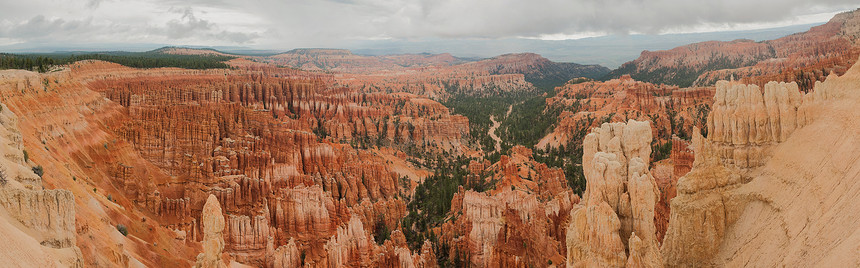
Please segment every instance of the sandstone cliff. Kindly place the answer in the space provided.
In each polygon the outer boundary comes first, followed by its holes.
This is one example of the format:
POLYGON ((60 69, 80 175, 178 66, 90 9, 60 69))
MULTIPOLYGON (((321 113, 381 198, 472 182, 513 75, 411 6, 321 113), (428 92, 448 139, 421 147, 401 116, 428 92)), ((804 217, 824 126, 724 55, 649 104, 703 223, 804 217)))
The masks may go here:
POLYGON ((45 189, 41 177, 32 171, 26 157, 21 133, 18 128, 18 118, 7 106, 0 104, 0 153, 4 157, 0 157, 0 232, 3 238, 3 244, 0 248, 0 258, 5 266, 36 267, 83 267, 84 263, 80 250, 77 246, 75 234, 75 206, 74 197, 70 191, 59 189, 45 189))
POLYGON ((805 91, 810 90, 816 81, 823 81, 830 72, 843 73, 856 62, 860 49, 856 41, 860 33, 857 26, 860 19, 859 12, 856 10, 837 14, 826 24, 813 27, 808 31, 787 36, 778 39, 756 42, 752 40, 710 41, 691 44, 661 51, 643 51, 639 58, 624 64, 609 74, 613 77, 619 77, 626 74, 643 81, 676 85, 683 87, 694 86, 709 86, 720 80, 729 80, 733 77, 743 82, 762 86, 769 81, 788 82, 797 82, 800 88, 805 91))
POLYGON ((696 132, 693 141, 696 152, 692 170, 678 181, 678 196, 671 201, 671 216, 662 251, 667 266, 842 266, 860 266, 860 234, 855 224, 860 218, 856 213, 845 213, 860 210, 860 204, 855 197, 858 191, 856 161, 860 153, 850 144, 857 144, 857 104, 860 99, 857 88, 860 77, 860 66, 855 65, 841 77, 829 76, 825 82, 817 82, 810 94, 801 94, 796 84, 768 83, 762 93, 757 87, 723 82, 719 82, 714 111, 708 120, 709 134, 706 138, 696 132))

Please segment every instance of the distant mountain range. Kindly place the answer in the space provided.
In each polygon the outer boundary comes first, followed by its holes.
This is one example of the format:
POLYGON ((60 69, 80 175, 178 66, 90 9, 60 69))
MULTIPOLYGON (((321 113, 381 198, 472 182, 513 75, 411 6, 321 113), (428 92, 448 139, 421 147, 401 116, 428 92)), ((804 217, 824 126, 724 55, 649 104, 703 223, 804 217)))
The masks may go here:
MULTIPOLYGON (((622 63, 635 59, 644 50, 663 50, 687 44, 705 41, 728 41, 738 39, 748 39, 756 41, 776 39, 793 33, 805 31, 818 24, 808 24, 756 30, 682 34, 609 36, 557 41, 519 38, 503 39, 438 39, 416 40, 384 40, 358 41, 334 45, 338 48, 348 49, 358 55, 376 56, 381 55, 427 53, 435 54, 448 53, 459 58, 469 58, 476 60, 504 54, 529 52, 539 54, 555 62, 574 62, 582 64, 598 64, 611 68, 618 68, 622 63)), ((165 44, 88 44, 70 45, 24 44, 0 46, 0 52, 24 53, 29 52, 88 51, 148 51, 171 45, 165 44)), ((234 46, 183 46, 190 48, 209 48, 228 53, 248 55, 272 55, 281 53, 291 49, 271 50, 234 46)))
POLYGON ((485 58, 510 53, 520 53, 529 52, 539 54, 553 61, 560 62, 574 62, 582 64, 598 64, 613 69, 619 67, 622 63, 635 59, 645 50, 664 50, 687 44, 705 41, 729 41, 737 39, 750 39, 755 41, 770 40, 807 30, 811 27, 822 24, 808 24, 757 30, 681 34, 609 36, 557 41, 532 39, 495 39, 449 40, 441 39, 412 41, 388 40, 357 42, 353 44, 347 44, 342 47, 352 50, 356 54, 378 55, 427 52, 432 53, 449 53, 458 57, 485 58))

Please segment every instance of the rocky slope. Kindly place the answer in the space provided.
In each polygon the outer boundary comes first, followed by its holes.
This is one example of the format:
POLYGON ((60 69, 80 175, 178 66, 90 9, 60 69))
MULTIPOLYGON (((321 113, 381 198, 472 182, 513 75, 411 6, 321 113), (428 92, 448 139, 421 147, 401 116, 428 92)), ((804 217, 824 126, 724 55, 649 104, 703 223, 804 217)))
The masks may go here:
MULTIPOLYGON (((125 181, 137 180, 153 184, 163 181, 165 176, 136 153, 134 149, 111 132, 107 126, 126 120, 120 105, 105 99, 103 95, 88 89, 74 76, 71 69, 47 74, 39 74, 21 71, 3 71, 0 80, 0 95, 8 110, 17 114, 21 134, 19 140, 22 144, 30 165, 41 166, 43 171, 42 181, 46 187, 69 192, 74 208, 72 234, 76 239, 85 266, 122 266, 135 265, 158 266, 189 266, 199 244, 184 237, 192 237, 193 233, 175 232, 173 228, 160 225, 154 214, 144 212, 130 201, 133 196, 122 190, 125 181), (133 169, 148 175, 134 176, 133 169), (120 229, 129 235, 124 236, 120 229)), ((170 206, 178 208, 178 202, 169 202, 170 206)), ((118 71, 115 75, 129 75, 118 71)), ((60 215, 50 215, 54 219, 60 215)))
POLYGON ((695 157, 692 170, 678 181, 678 196, 671 201, 671 216, 662 251, 665 264, 669 266, 705 265, 710 266, 855 266, 859 264, 860 233, 856 227, 858 214, 845 212, 860 210, 860 204, 855 197, 860 189, 855 161, 860 153, 852 144, 857 144, 857 103, 860 99, 857 88, 860 77, 860 66, 856 65, 840 77, 830 75, 825 82, 816 82, 813 92, 803 95, 796 84, 766 83, 763 93, 757 86, 725 82, 718 83, 713 113, 708 120, 709 135, 705 137, 696 133, 694 137, 695 157))
MULTIPOLYGON (((4 105, 0 105, 0 150, 3 156, 0 160, 0 232, 3 238, 3 244, 0 248, 0 259, 4 260, 4 265, 14 267, 84 267, 84 261, 80 250, 77 246, 75 219, 75 204, 74 197, 70 191, 59 189, 45 189, 40 175, 35 173, 24 150, 21 132, 18 128, 18 117, 4 105)), ((2 77, 11 72, 3 72, 2 77)))
POLYGON ((635 60, 624 64, 618 69, 611 72, 608 77, 618 77, 627 74, 640 81, 678 85, 684 87, 693 85, 702 86, 711 85, 719 80, 728 80, 732 77, 746 82, 762 86, 769 81, 797 82, 803 90, 809 90, 815 81, 822 81, 831 71, 841 75, 851 66, 860 54, 860 47, 856 42, 860 31, 857 26, 860 19, 860 11, 840 13, 824 25, 813 27, 809 31, 763 42, 755 42, 751 40, 737 40, 729 42, 711 41, 687 45, 664 51, 645 51, 635 60))

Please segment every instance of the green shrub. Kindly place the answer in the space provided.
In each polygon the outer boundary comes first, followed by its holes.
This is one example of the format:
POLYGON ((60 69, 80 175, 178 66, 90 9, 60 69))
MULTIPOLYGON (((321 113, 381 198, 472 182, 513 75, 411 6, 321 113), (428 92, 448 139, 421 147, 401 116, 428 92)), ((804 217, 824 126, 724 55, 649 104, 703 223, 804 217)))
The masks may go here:
POLYGON ((117 230, 125 236, 129 235, 128 234, 128 231, 126 226, 122 224, 117 224, 116 226, 117 230))
POLYGON ((43 167, 41 165, 37 165, 39 166, 32 167, 32 171, 37 175, 40 177, 42 177, 44 173, 43 167))
POLYGON ((390 233, 391 233, 389 229, 384 222, 381 213, 378 217, 378 221, 377 221, 375 230, 373 235, 376 242, 380 245, 382 245, 384 241, 389 239, 390 237, 390 233))

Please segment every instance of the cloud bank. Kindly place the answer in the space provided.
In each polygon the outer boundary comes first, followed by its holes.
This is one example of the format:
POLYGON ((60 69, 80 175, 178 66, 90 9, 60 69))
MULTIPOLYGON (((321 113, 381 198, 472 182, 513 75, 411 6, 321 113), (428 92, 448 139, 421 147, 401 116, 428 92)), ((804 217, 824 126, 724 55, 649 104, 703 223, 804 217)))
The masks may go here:
POLYGON ((653 34, 753 28, 808 23, 825 20, 834 13, 857 8, 856 0, 763 0, 759 1, 739 0, 710 1, 696 0, 382 0, 252 0, 246 1, 106 0, 73 1, 67 0, 30 0, 26 1, 4 1, 0 6, 0 43, 50 43, 73 44, 98 43, 156 43, 202 45, 240 45, 261 48, 284 49, 298 47, 337 47, 345 41, 387 39, 406 40, 432 38, 466 39, 471 38, 518 38, 561 39, 566 37, 638 33, 653 34))

